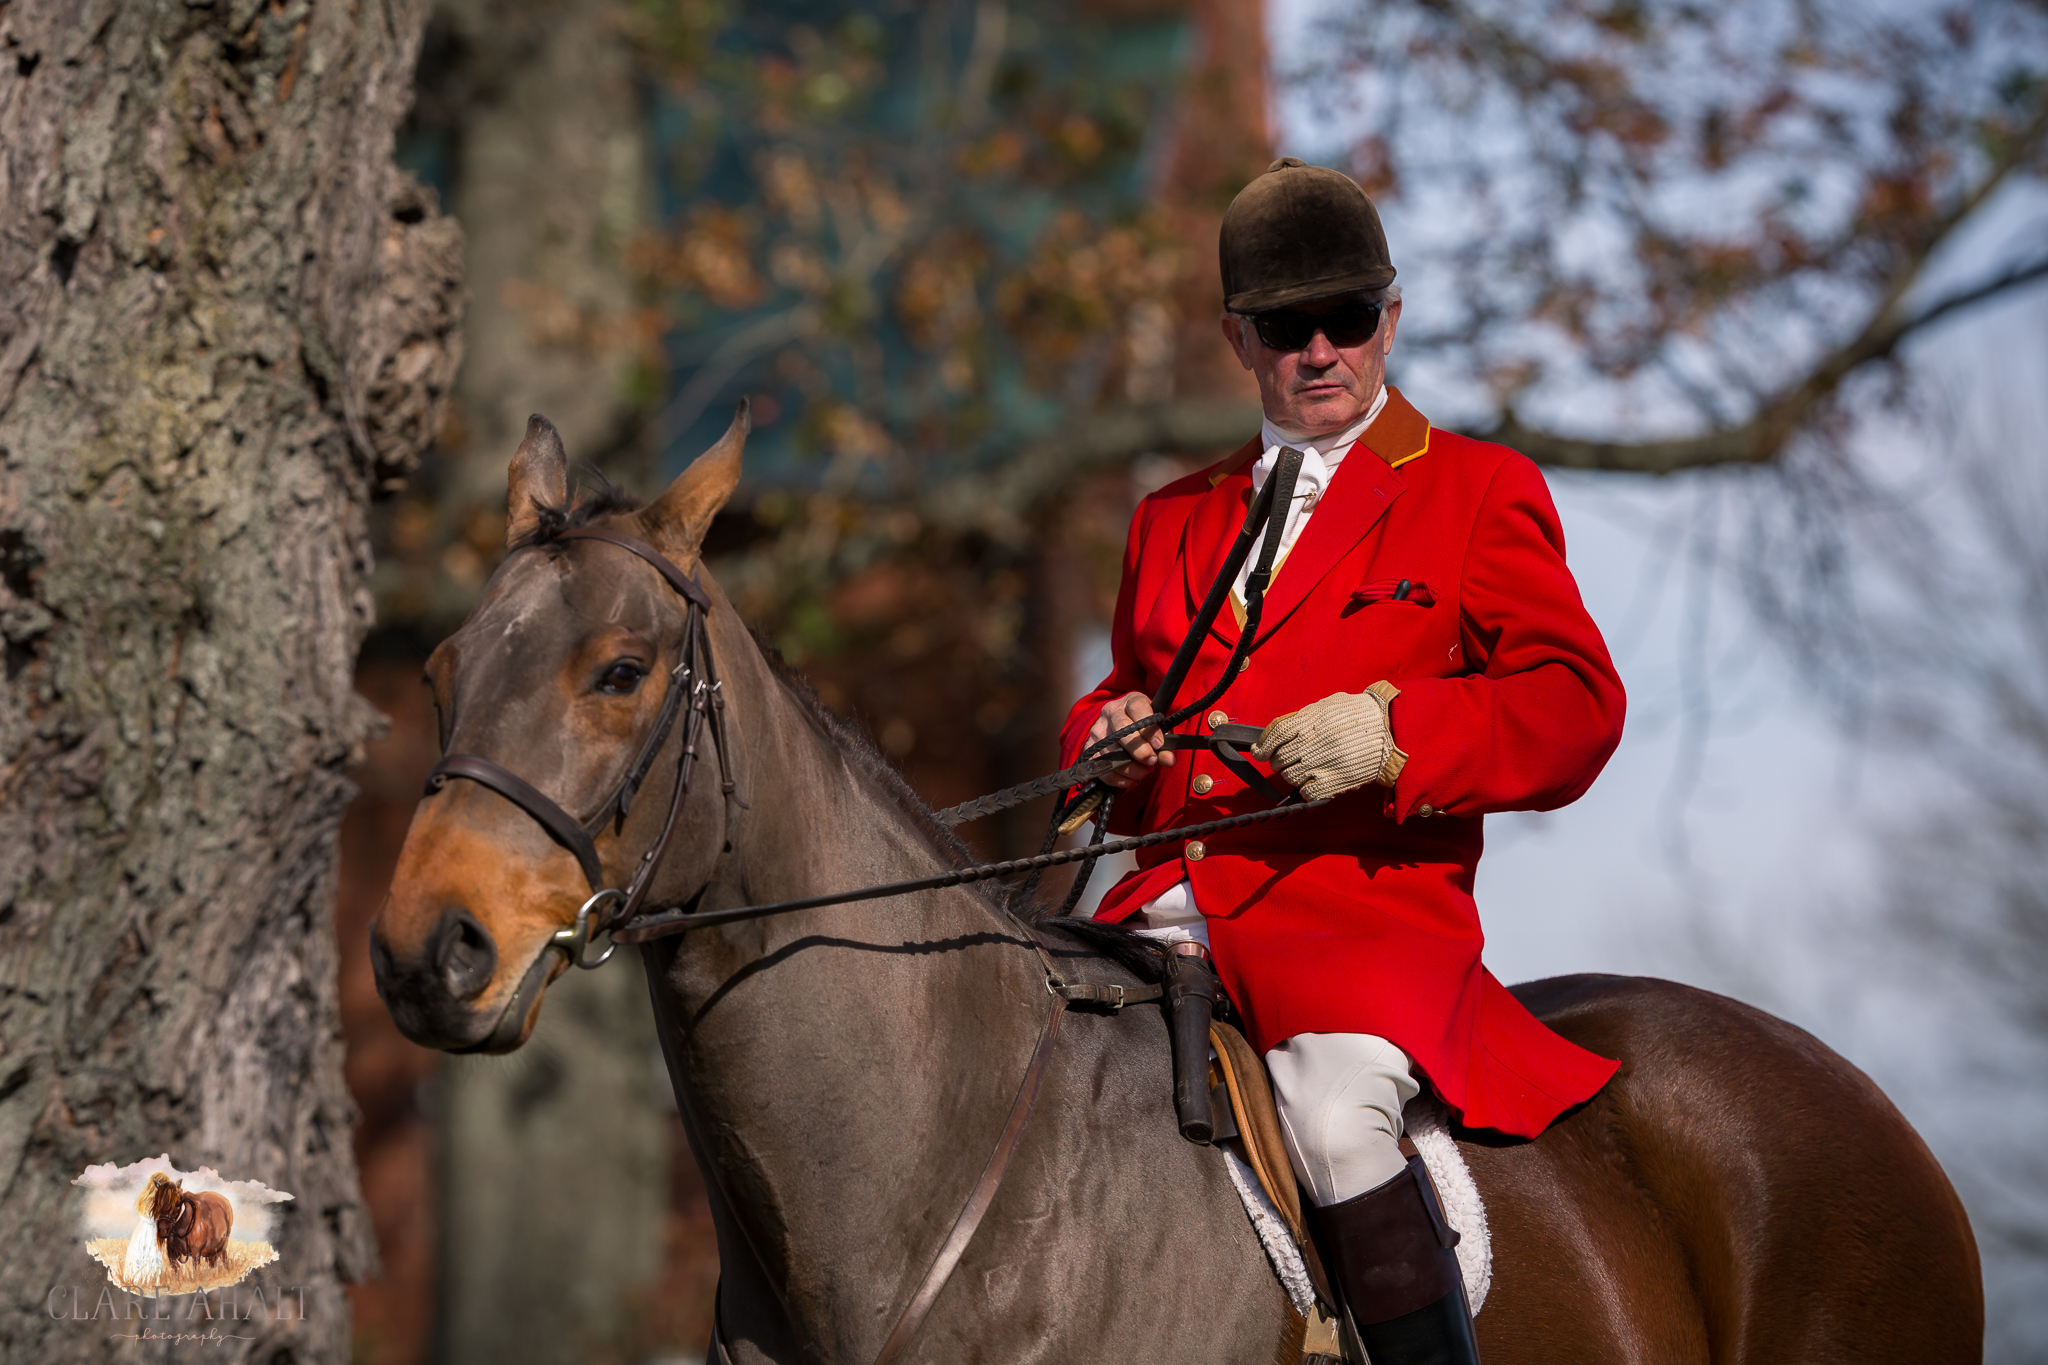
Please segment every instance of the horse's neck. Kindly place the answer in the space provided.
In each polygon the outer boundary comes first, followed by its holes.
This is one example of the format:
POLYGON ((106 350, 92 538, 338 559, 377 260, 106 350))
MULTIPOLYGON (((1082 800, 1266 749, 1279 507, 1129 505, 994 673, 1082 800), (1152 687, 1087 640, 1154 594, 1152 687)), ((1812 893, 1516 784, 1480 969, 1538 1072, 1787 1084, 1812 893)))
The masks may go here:
MULTIPOLYGON (((745 1228, 745 1237, 797 1314, 807 1296, 847 1293, 848 1281, 810 1281, 816 1268, 857 1255, 874 1262, 875 1292, 890 1294, 901 1271, 890 1255, 931 1255, 930 1189, 966 1188, 994 1143, 1043 1021, 1048 995, 1026 932, 965 890, 953 889, 774 917, 668 940, 648 960, 684 1112, 745 1228), (899 1250, 875 1256, 876 1242, 899 1250)), ((750 810, 708 907, 801 897, 931 873, 948 864, 928 833, 863 760, 843 752, 751 649, 729 649, 728 695, 748 699, 737 720, 750 810)))

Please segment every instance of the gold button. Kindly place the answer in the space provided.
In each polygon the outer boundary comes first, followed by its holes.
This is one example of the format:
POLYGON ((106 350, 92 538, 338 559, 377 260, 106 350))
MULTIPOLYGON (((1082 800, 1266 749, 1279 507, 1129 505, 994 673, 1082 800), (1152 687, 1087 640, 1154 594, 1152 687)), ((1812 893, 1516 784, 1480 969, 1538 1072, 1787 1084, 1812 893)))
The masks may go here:
POLYGON ((1424 818, 1433 817, 1436 813, 1435 809, 1430 805, 1426 803, 1419 806, 1417 814, 1424 818))
POLYGON ((1238 668, 1240 673, 1247 670, 1251 665, 1251 657, 1248 655, 1241 659, 1238 668))
POLYGON ((1190 861, 1200 861, 1206 854, 1206 848, 1202 840, 1192 840, 1186 845, 1185 854, 1186 859, 1190 861))
POLYGON ((1213 778, 1206 774, 1196 776, 1193 780, 1192 787, 1195 794, 1200 795, 1207 794, 1213 787, 1213 778))
POLYGON ((1208 714, 1207 721, 1211 728, 1220 727, 1228 723, 1228 716, 1219 709, 1208 714))

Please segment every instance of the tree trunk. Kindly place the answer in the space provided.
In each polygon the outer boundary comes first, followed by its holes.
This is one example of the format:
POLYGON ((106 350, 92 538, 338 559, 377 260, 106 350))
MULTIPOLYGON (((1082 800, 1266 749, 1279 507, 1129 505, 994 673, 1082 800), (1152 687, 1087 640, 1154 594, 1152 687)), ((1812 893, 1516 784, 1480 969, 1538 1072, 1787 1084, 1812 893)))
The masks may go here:
POLYGON ((0 6, 0 621, 7 643, 0 721, 0 1224, 9 1234, 0 1269, 0 1357, 42 1361, 105 1359, 107 1324, 53 1319, 49 1290, 76 1284, 89 1304, 106 1281, 83 1249, 73 1180, 87 1164, 157 1155, 291 1192, 269 1234, 281 1260, 257 1274, 270 1284, 302 1286, 306 1321, 242 1320, 217 1358, 346 1360, 349 1316, 340 1283, 373 1268, 352 1160, 337 1027, 333 915, 335 831, 350 788, 341 774, 377 720, 351 689, 351 665, 368 623, 366 510, 373 491, 396 484, 434 431, 457 357, 460 234, 389 161, 425 13, 424 0, 317 6, 302 0, 41 0, 0 6))

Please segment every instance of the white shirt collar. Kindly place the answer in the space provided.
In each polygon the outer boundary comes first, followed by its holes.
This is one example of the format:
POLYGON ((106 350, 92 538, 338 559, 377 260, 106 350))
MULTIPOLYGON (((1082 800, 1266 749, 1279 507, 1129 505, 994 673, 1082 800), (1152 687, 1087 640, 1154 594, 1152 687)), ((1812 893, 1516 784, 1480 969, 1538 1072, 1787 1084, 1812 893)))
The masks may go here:
MULTIPOLYGON (((1303 450, 1303 458, 1286 515, 1278 551, 1282 558, 1293 547, 1342 460, 1386 404, 1387 390, 1383 384, 1373 404, 1361 420, 1341 431, 1327 436, 1305 438, 1291 436, 1268 419, 1262 425, 1261 439, 1266 449, 1250 470, 1254 493, 1261 490, 1277 464, 1279 449, 1285 444, 1303 450)), ((1244 602, 1248 576, 1255 556, 1248 557, 1233 586, 1239 601, 1244 602)))

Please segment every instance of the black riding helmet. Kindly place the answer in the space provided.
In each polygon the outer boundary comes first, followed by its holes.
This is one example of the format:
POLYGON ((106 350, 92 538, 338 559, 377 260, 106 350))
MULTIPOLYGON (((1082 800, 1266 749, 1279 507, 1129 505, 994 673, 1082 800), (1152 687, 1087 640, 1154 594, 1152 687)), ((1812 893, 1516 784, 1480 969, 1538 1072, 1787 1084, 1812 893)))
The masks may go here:
POLYGON ((1377 211, 1362 189, 1343 173, 1283 156, 1237 194, 1224 217, 1218 244, 1226 310, 1234 313, 1257 314, 1328 296, 1381 290, 1396 278, 1377 211))

